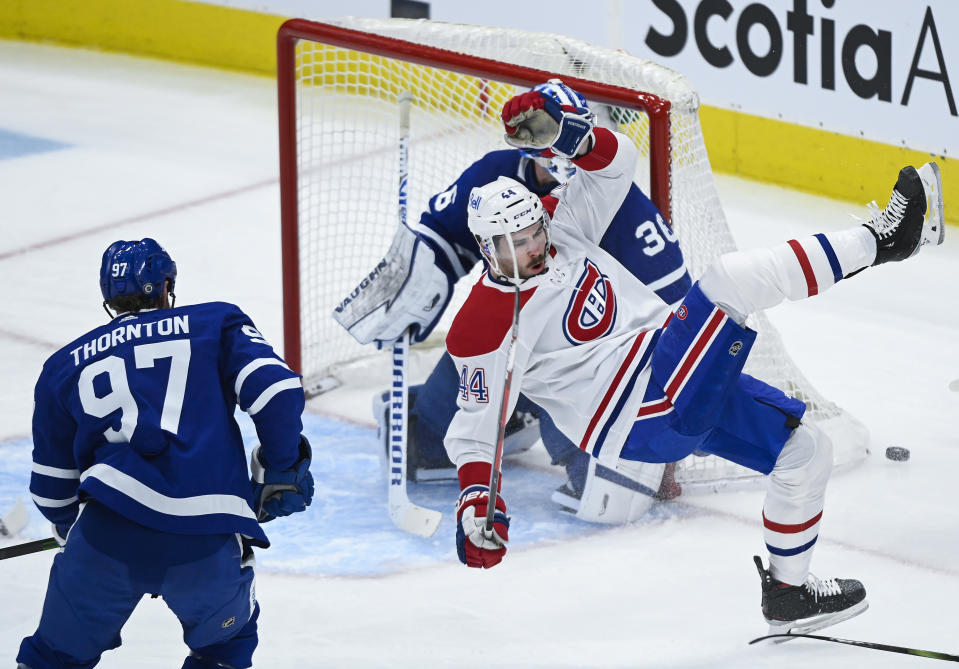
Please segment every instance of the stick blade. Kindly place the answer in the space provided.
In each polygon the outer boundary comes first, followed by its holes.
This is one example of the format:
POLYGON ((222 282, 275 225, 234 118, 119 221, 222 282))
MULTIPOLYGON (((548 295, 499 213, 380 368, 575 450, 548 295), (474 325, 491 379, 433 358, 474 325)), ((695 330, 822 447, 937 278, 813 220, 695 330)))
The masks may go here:
POLYGON ((443 514, 438 511, 416 505, 412 503, 399 506, 390 506, 390 518, 396 526, 405 531, 426 538, 433 536, 438 528, 443 514))

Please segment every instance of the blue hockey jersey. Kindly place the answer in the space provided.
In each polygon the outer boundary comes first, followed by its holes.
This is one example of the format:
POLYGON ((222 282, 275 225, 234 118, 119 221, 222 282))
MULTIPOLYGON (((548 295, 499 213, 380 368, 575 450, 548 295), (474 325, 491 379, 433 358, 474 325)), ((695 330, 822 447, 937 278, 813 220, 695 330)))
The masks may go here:
MULTIPOLYGON (((432 197, 415 230, 429 242, 436 252, 438 265, 454 282, 466 274, 480 259, 479 251, 467 225, 468 196, 473 187, 483 186, 503 175, 518 180, 538 196, 545 197, 556 185, 555 181, 542 186, 535 177, 534 162, 515 148, 490 152, 468 167, 448 189, 432 197)), ((691 286, 691 282, 676 235, 652 201, 633 183, 599 246, 607 251, 668 304, 678 303, 691 286)))
POLYGON ((305 398, 299 376, 288 368, 239 307, 225 303, 206 303, 121 315, 65 346, 46 361, 35 387, 33 468, 30 487, 35 503, 47 519, 61 527, 75 521, 81 500, 91 497, 134 522, 165 532, 185 534, 242 534, 262 546, 270 545, 253 512, 251 487, 242 438, 234 414, 237 404, 252 417, 268 465, 282 470, 297 461, 305 398))

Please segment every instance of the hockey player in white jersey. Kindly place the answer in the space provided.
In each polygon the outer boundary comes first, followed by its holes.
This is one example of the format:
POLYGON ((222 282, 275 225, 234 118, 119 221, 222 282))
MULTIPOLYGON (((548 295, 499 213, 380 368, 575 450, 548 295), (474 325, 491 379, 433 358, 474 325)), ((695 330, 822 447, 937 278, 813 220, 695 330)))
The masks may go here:
POLYGON ((805 404, 741 372, 757 333, 744 326, 748 314, 791 300, 812 296, 871 265, 909 258, 923 245, 943 242, 942 196, 936 164, 902 169, 887 208, 862 226, 792 241, 780 246, 723 255, 702 275, 674 312, 596 244, 627 189, 638 156, 628 138, 592 125, 579 109, 559 107, 532 92, 508 100, 503 111, 507 143, 570 157, 582 174, 546 206, 519 183, 505 177, 471 192, 468 224, 491 268, 477 282, 450 329, 446 344, 462 377, 457 411, 444 444, 457 469, 462 491, 457 506, 457 546, 460 559, 470 567, 493 567, 505 556, 509 526, 505 500, 497 495, 492 533, 485 524, 500 415, 508 415, 520 391, 545 409, 576 445, 610 468, 631 472, 681 459, 698 449, 770 475, 763 511, 764 538, 769 551, 769 569, 756 557, 762 581, 762 612, 773 628, 784 632, 817 629, 861 613, 866 607, 865 590, 858 580, 816 579, 809 571, 832 462, 831 443, 812 421, 804 420, 805 404), (514 297, 521 305, 513 346, 514 297))
MULTIPOLYGON (((183 637, 190 650, 183 669, 245 668, 252 665, 259 610, 255 595, 252 548, 270 545, 260 523, 306 509, 313 495, 310 444, 301 435, 304 394, 298 374, 291 371, 238 306, 217 302, 173 307, 176 263, 155 240, 117 241, 104 252, 99 276, 105 308, 112 319, 53 354, 46 362, 35 387, 33 469, 29 488, 41 513, 52 523, 62 550, 54 559, 37 632, 22 641, 16 662, 23 669, 83 668, 96 666, 102 652, 120 646, 120 630, 144 594, 160 595, 182 624, 183 637), (243 442, 234 415, 237 404, 252 417, 261 446, 254 448, 248 472, 243 442)), ((125 666, 138 666, 134 657, 125 666)))

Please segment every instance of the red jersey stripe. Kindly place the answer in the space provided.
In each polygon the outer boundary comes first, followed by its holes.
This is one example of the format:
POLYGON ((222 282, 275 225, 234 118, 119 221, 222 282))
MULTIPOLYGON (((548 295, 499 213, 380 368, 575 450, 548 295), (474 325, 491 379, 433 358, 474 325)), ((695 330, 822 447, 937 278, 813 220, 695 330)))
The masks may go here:
POLYGON ((797 240, 793 239, 788 241, 788 245, 790 246, 797 258, 808 286, 808 296, 812 296, 818 294, 818 285, 815 274, 807 255, 801 244, 797 240))
POLYGON ((558 204, 558 198, 552 194, 548 194, 540 198, 543 206, 550 216, 552 218, 555 212, 555 210, 558 204))
POLYGON ((725 313, 716 308, 704 327, 697 336, 689 350, 678 371, 674 374, 672 379, 664 390, 667 396, 674 404, 680 389, 698 364, 702 354, 708 346, 717 330, 726 317, 725 313))
POLYGON ((626 373, 637 353, 640 349, 645 338, 649 331, 642 331, 637 336, 626 357, 607 390, 599 406, 590 421, 579 446, 580 450, 587 450, 589 440, 599 421, 620 385, 622 379, 626 373))
POLYGON ((642 405, 637 414, 637 418, 643 418, 648 417, 652 414, 666 413, 673 408, 671 403, 668 398, 663 398, 663 399, 653 403, 642 405))

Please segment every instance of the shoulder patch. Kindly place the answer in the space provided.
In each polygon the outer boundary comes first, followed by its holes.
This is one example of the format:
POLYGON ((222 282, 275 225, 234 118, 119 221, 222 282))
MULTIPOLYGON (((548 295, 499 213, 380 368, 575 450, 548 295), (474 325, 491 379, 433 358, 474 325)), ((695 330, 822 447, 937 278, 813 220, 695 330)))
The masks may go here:
MULTIPOLYGON (((512 325, 514 294, 512 290, 502 291, 484 284, 485 273, 472 289, 470 294, 455 317, 446 338, 447 349, 451 355, 458 357, 471 357, 488 353, 497 349, 506 337, 512 325)), ((535 292, 536 288, 521 291, 520 304, 521 310, 535 292)))

